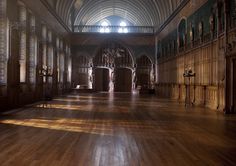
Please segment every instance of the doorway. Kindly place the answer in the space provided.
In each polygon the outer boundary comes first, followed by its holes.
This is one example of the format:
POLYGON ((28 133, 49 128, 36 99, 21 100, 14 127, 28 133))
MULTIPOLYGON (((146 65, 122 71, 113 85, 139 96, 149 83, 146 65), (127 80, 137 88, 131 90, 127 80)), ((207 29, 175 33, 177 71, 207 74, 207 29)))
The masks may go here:
POLYGON ((88 86, 88 73, 78 73, 78 82, 77 80, 78 83, 76 84, 80 85, 84 85, 88 86))
POLYGON ((150 71, 144 69, 142 70, 137 70, 137 84, 139 87, 140 85, 142 89, 148 89, 150 85, 150 71))
POLYGON ((149 89, 151 86, 151 77, 152 63, 151 59, 147 56, 146 55, 142 55, 141 57, 137 59, 137 86, 141 87, 141 89, 149 89))
POLYGON ((105 68, 96 68, 95 71, 95 90, 100 92, 104 91, 102 92, 108 92, 109 90, 109 69, 105 68))
POLYGON ((132 73, 131 69, 125 68, 119 68, 115 69, 115 80, 114 91, 117 92, 131 92, 132 88, 132 73))

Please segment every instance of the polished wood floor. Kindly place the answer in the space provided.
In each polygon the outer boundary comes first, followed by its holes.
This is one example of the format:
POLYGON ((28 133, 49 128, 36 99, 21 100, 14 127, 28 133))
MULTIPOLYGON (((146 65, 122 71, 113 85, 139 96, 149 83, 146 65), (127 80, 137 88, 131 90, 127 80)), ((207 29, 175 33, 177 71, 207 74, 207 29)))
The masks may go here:
POLYGON ((201 108, 186 108, 181 104, 162 99, 158 99, 153 96, 143 96, 124 94, 112 94, 100 93, 102 94, 84 95, 70 95, 56 99, 48 105, 37 104, 20 112, 0 117, 0 165, 21 166, 39 165, 46 166, 68 166, 72 165, 87 166, 136 166, 167 165, 174 166, 179 165, 184 166, 201 165, 226 165, 224 166, 236 165, 236 119, 235 115, 227 116, 214 111, 201 108))

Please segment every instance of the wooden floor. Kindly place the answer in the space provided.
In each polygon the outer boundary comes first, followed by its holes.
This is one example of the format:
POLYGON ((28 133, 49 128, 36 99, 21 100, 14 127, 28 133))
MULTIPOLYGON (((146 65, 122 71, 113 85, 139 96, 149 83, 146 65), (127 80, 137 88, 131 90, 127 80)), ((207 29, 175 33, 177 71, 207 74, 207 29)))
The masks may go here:
POLYGON ((226 116, 221 113, 201 108, 189 108, 185 109, 181 104, 150 96, 141 97, 137 95, 121 94, 103 94, 83 95, 71 95, 55 99, 47 108, 43 108, 41 104, 36 105, 31 108, 27 108, 20 112, 5 116, 0 117, 0 165, 21 166, 37 165, 48 166, 65 166, 69 165, 94 166, 121 166, 125 165, 130 166, 169 165, 174 166, 179 165, 184 166, 201 165, 226 165, 224 166, 236 165, 236 119, 235 115, 226 116))

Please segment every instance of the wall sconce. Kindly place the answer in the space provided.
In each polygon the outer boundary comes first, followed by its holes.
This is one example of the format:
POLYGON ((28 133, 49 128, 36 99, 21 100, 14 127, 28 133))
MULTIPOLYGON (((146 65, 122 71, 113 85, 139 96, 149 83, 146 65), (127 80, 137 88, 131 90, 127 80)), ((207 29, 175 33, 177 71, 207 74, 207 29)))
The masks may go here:
POLYGON ((195 77, 196 73, 193 72, 192 69, 186 69, 184 72, 183 77, 195 77))

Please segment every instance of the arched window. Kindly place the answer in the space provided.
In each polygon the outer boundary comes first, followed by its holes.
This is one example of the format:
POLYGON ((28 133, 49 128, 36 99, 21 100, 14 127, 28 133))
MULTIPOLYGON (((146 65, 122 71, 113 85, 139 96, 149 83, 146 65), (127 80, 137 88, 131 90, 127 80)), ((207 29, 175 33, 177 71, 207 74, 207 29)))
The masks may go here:
POLYGON ((128 33, 127 25, 123 20, 120 24, 120 28, 118 29, 118 33, 128 33))
POLYGON ((101 25, 100 32, 101 33, 110 33, 110 27, 109 29, 110 23, 110 22, 106 20, 102 21, 100 25, 101 25))

